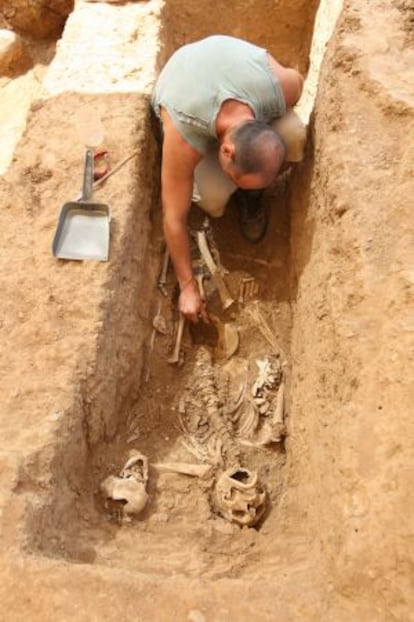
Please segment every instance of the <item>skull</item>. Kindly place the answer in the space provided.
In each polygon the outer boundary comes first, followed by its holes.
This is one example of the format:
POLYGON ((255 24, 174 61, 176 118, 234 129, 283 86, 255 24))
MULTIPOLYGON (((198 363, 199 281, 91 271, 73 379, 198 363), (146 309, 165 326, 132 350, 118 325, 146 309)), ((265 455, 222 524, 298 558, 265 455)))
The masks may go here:
POLYGON ((252 472, 243 467, 234 467, 227 470, 221 474, 217 481, 214 493, 214 501, 215 507, 218 513, 228 520, 241 526, 254 526, 264 514, 266 501, 266 492, 263 486, 258 480, 257 472, 252 472))
POLYGON ((132 451, 128 460, 124 466, 119 476, 108 476, 101 484, 100 489, 105 498, 119 502, 124 516, 139 514, 145 507, 148 500, 148 495, 146 491, 146 486, 148 478, 148 461, 147 457, 137 451, 132 451))

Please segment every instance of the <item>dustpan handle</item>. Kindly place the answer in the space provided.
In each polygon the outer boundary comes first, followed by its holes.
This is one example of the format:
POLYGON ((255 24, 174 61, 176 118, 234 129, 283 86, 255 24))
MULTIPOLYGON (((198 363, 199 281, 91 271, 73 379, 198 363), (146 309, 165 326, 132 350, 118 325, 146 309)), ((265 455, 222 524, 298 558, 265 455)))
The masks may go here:
POLYGON ((91 198, 93 181, 94 167, 93 152, 91 149, 87 149, 86 151, 84 172, 82 192, 81 201, 87 201, 91 198))

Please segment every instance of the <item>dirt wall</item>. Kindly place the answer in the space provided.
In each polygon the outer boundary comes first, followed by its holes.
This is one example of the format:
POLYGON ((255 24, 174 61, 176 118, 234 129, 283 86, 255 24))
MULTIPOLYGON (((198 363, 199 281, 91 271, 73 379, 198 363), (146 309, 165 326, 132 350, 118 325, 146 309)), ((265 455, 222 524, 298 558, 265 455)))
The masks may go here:
POLYGON ((292 285, 295 295, 292 355, 293 372, 291 434, 288 444, 288 499, 284 520, 302 523, 311 543, 315 564, 324 570, 330 619, 343 620, 356 611, 358 620, 408 620, 413 610, 411 582, 413 574, 411 541, 413 502, 410 482, 413 475, 411 443, 413 432, 407 371, 410 362, 409 309, 410 276, 408 271, 410 226, 409 198, 412 193, 412 135, 406 135, 413 122, 413 98, 408 85, 413 76, 409 61, 412 51, 405 43, 404 13, 381 2, 362 6, 356 2, 348 2, 323 66, 312 126, 313 150, 297 179, 292 198, 292 285))
POLYGON ((164 41, 166 58, 178 47, 212 34, 225 34, 247 39, 258 45, 265 47, 283 64, 298 67, 305 75, 309 62, 309 50, 312 36, 315 14, 320 0, 302 0, 275 2, 268 0, 253 1, 247 0, 226 2, 222 0, 214 3, 214 10, 206 10, 205 4, 192 0, 169 0, 165 5, 163 11, 164 29, 168 34, 164 41))
MULTIPOLYGON (((83 28, 85 12, 96 26, 110 21, 113 35, 105 31, 105 51, 111 58, 114 72, 126 38, 130 47, 137 48, 136 35, 142 6, 128 6, 115 13, 112 6, 81 3, 68 22, 68 36, 73 46, 78 40, 78 55, 74 54, 70 46, 61 45, 49 69, 41 92, 31 105, 25 132, 15 151, 12 165, 0 182, 1 203, 4 210, 2 230, 3 243, 14 250, 2 256, 1 267, 3 290, 2 314, 1 387, 4 407, 0 425, 4 456, 4 489, 0 503, 8 508, 4 513, 15 537, 33 542, 44 535, 47 522, 61 523, 68 520, 68 513, 76 511, 79 481, 85 476, 89 448, 99 440, 112 438, 116 427, 125 415, 125 400, 133 401, 137 398, 147 330, 154 265, 150 251, 151 212, 158 190, 148 179, 148 168, 158 171, 158 147, 155 139, 147 94, 138 77, 152 69, 151 46, 144 46, 148 65, 127 90, 122 84, 124 73, 106 74, 106 82, 100 81, 101 93, 92 95, 83 87, 90 73, 97 80, 104 58, 89 30, 83 28), (105 142, 113 167, 128 155, 133 155, 112 180, 95 192, 96 200, 110 204, 111 222, 110 263, 57 261, 52 254, 52 242, 62 204, 77 197, 82 183, 85 148, 77 128, 76 113, 83 108, 95 111, 104 124, 105 142)), ((97 91, 97 84, 90 84, 90 92, 97 91)))

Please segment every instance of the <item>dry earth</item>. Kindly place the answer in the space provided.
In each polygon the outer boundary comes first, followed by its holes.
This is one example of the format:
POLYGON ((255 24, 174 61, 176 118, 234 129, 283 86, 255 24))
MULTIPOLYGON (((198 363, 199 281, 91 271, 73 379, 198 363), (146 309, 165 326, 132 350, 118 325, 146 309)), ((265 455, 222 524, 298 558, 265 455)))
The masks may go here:
MULTIPOLYGON (((59 34, 71 3, 32 3, 25 13, 17 1, 0 7, 2 27, 14 28, 22 38, 21 61, 0 76, 0 133, 2 140, 0 199, 2 210, 0 272, 2 285, 0 371, 2 410, 0 417, 0 581, 1 621, 95 620, 221 622, 267 621, 404 622, 414 619, 412 405, 412 241, 414 57, 412 3, 399 0, 321 2, 316 22, 317 0, 216 2, 213 12, 196 2, 77 2, 59 34), (165 297, 156 287, 162 259, 159 189, 159 130, 150 110, 150 94, 158 69, 177 46, 218 30, 264 44, 277 57, 309 74, 299 112, 310 125, 306 160, 266 193, 272 220, 265 240, 253 248, 239 236, 234 205, 212 227, 232 296, 238 300, 240 278, 252 275, 259 291, 223 312, 215 289, 207 285, 209 310, 239 329, 240 348, 228 363, 214 357, 213 370, 220 409, 235 401, 241 376, 250 388, 258 374, 257 360, 278 356, 286 383, 285 410, 287 439, 260 448, 242 445, 223 429, 221 439, 227 456, 237 451, 244 466, 257 471, 267 491, 267 510, 256 528, 240 528, 215 513, 210 482, 149 469, 148 504, 137 520, 123 521, 119 506, 105 504, 98 490, 103 478, 120 472, 131 448, 145 452, 151 463, 169 461, 200 462, 182 443, 185 436, 180 425, 180 398, 200 399, 197 360, 203 347, 213 351, 218 337, 212 327, 185 328, 183 367, 168 365, 176 322, 174 276, 169 270, 165 297), (61 205, 78 194, 85 150, 76 127, 79 110, 92 109, 102 118, 112 168, 130 153, 135 155, 94 194, 112 208, 110 262, 63 262, 52 257, 51 245, 61 205), (167 334, 153 334, 152 319, 158 312, 166 321, 167 334)), ((191 226, 200 226, 200 214, 193 209, 191 226)))

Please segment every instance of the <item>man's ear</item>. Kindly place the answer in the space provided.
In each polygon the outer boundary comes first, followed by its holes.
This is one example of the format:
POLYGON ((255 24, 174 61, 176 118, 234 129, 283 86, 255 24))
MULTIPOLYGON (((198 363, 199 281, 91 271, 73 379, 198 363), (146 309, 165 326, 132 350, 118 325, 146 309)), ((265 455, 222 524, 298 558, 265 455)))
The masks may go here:
POLYGON ((222 156, 228 161, 229 161, 233 162, 235 158, 235 148, 234 144, 230 141, 227 140, 222 142, 220 149, 222 156))

